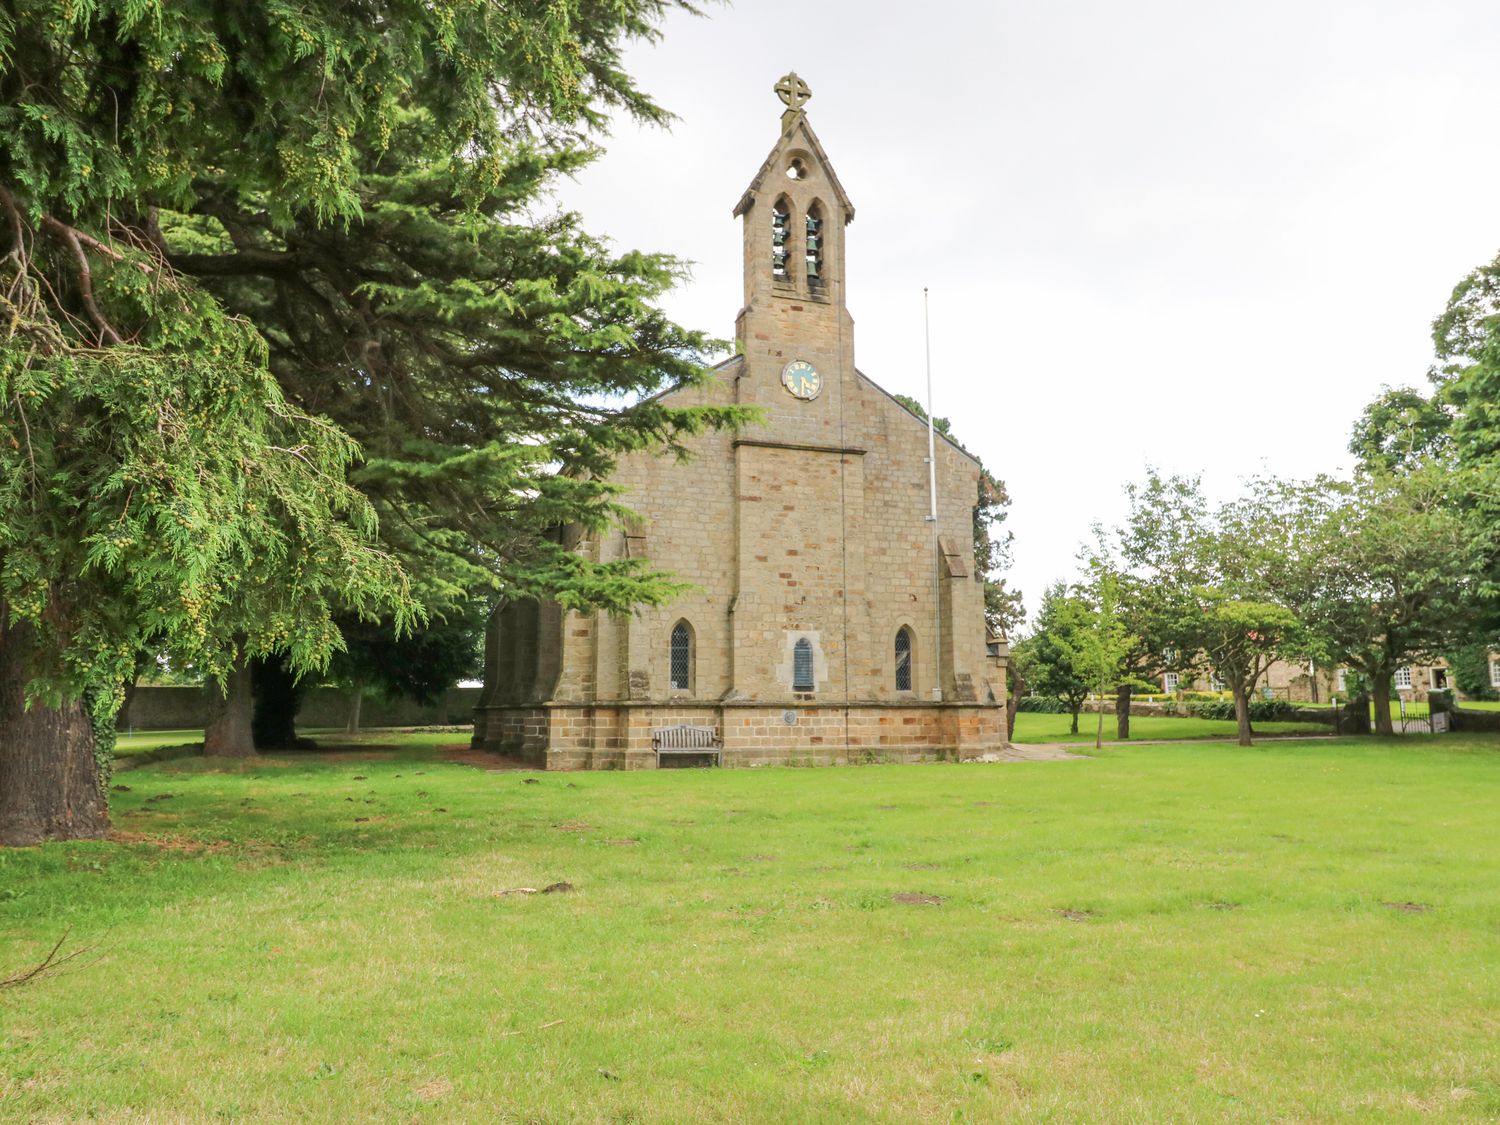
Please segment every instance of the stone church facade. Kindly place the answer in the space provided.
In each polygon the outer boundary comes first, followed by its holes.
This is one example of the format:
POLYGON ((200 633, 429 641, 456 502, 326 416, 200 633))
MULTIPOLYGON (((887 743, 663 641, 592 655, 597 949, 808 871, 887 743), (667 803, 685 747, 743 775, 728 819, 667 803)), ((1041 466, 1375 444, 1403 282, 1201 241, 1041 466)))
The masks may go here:
POLYGON ((568 612, 549 604, 512 603, 493 617, 487 639, 485 688, 475 714, 474 744, 550 768, 650 768, 657 764, 652 734, 679 723, 714 729, 725 766, 780 762, 821 763, 970 756, 1003 746, 1004 668, 986 646, 982 577, 975 569, 972 530, 981 467, 967 452, 937 437, 937 527, 930 520, 927 425, 855 368, 853 321, 845 306, 845 233, 855 211, 803 111, 807 86, 791 74, 776 87, 787 107, 779 139, 735 209, 743 222, 745 302, 736 322, 736 356, 716 368, 707 386, 670 392, 669 401, 755 404, 766 424, 694 438, 690 462, 643 452, 623 458, 615 475, 640 523, 577 544, 594 558, 644 557, 693 587, 671 604, 625 616, 568 612))

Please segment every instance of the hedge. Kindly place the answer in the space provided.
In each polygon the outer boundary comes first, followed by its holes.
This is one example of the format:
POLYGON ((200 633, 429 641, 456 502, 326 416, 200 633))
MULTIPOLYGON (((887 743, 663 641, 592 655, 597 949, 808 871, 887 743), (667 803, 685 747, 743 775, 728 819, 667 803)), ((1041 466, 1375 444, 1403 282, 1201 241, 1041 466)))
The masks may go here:
POLYGON ((1017 700, 1016 707, 1017 712, 1022 712, 1052 714, 1071 714, 1071 710, 1066 701, 1059 698, 1040 696, 1024 696, 1017 700))
MULTIPOLYGON (((1249 718, 1252 722, 1285 720, 1292 718, 1297 706, 1285 700, 1252 700, 1248 705, 1249 718)), ((1187 705, 1189 714, 1206 719, 1236 721, 1234 702, 1230 701, 1211 702, 1197 702, 1187 705)))

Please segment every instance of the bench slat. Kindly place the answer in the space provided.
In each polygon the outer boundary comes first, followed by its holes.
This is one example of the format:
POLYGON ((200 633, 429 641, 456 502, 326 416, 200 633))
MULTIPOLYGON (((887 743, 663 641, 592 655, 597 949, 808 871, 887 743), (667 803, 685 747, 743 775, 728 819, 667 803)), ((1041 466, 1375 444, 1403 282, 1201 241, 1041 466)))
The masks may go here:
POLYGON ((712 755, 717 762, 721 756, 722 744, 717 728, 687 724, 679 724, 671 726, 652 729, 652 746, 657 756, 679 754, 712 755))

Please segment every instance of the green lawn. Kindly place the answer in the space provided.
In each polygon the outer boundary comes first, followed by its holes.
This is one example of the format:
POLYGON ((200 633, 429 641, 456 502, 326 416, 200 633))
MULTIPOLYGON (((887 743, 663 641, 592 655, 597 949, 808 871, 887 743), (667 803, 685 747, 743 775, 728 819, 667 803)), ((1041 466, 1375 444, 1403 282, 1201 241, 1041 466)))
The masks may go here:
MULTIPOLYGON (((394 736, 405 747, 451 744, 465 740, 469 734, 469 728, 401 729, 398 737, 393 730, 373 729, 351 737, 339 728, 308 728, 299 730, 298 734, 322 743, 362 746, 391 742, 394 736)), ((147 731, 118 735, 116 747, 116 757, 127 757, 160 748, 203 743, 203 729, 197 728, 183 730, 147 731)))
POLYGON ((60 934, 88 952, 58 975, 0 992, 0 1121, 269 1121, 1321 1121, 1340 1118, 1492 1120, 1500 1113, 1500 741, 1461 737, 1122 748, 1067 762, 574 774, 489 773, 434 761, 435 735, 409 748, 279 757, 227 768, 190 758, 123 773, 115 801, 120 840, 0 852, 0 978, 37 960, 60 934), (501 895, 566 880, 571 893, 501 895))
MULTIPOLYGON (((1131 740, 1223 738, 1237 737, 1237 726, 1233 721, 1211 720, 1192 717, 1132 716, 1131 721, 1131 740)), ((1094 744, 1098 717, 1094 714, 1080 714, 1078 735, 1070 734, 1071 716, 1024 712, 1018 714, 1013 741, 1018 744, 1058 742, 1094 744)), ((1313 723, 1265 722, 1252 724, 1258 734, 1295 734, 1314 736, 1331 733, 1331 727, 1313 723)), ((1113 712, 1104 718, 1104 740, 1114 741, 1116 727, 1113 712)))
POLYGON ((116 747, 116 757, 127 757, 164 747, 195 743, 201 743, 203 739, 203 730, 199 728, 190 730, 146 731, 128 734, 122 733, 117 736, 116 747))

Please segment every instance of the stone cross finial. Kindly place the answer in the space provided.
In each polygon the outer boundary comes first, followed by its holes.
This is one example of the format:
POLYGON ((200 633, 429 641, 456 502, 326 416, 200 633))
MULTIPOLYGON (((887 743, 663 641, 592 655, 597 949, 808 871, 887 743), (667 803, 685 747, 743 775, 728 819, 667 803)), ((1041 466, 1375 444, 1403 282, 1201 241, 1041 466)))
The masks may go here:
POLYGON ((789 111, 794 113, 800 110, 811 97, 811 90, 806 82, 792 71, 778 81, 774 86, 774 90, 782 102, 787 106, 789 111))

